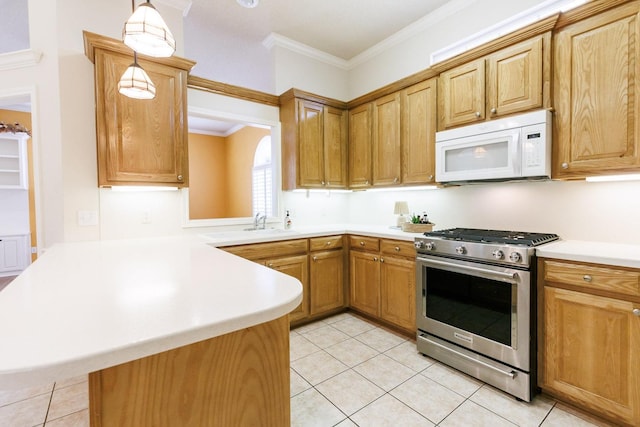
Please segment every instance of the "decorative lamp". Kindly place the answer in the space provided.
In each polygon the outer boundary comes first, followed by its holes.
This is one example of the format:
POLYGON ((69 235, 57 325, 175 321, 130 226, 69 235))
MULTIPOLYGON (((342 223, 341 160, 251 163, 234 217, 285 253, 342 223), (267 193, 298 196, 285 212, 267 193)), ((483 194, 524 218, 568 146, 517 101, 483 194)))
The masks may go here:
POLYGON ((397 219, 397 223, 396 225, 401 228, 403 223, 407 222, 407 217, 403 216, 406 214, 410 214, 409 213, 408 203, 405 201, 396 201, 395 204, 394 210, 394 214, 399 215, 397 219))
POLYGON ((148 0, 144 3, 141 3, 135 10, 124 26, 123 33, 123 42, 135 51, 153 57, 171 57, 175 51, 175 39, 161 16, 154 6, 148 0))
POLYGON ((254 8, 258 5, 259 1, 260 0, 237 0, 238 3, 244 7, 249 8, 254 8))
POLYGON ((154 99, 156 92, 155 86, 145 71, 137 64, 137 55, 134 51, 134 61, 126 70, 122 76, 118 84, 118 92, 130 98, 141 99, 154 99))

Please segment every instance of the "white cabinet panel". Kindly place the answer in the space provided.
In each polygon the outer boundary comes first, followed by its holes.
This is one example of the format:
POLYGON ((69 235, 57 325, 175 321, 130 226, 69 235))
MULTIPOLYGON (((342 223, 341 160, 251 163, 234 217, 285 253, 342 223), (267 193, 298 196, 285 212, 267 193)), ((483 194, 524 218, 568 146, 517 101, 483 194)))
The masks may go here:
POLYGON ((29 235, 20 235, 16 236, 0 236, 0 276, 17 275, 28 266, 30 262, 29 243, 29 235))

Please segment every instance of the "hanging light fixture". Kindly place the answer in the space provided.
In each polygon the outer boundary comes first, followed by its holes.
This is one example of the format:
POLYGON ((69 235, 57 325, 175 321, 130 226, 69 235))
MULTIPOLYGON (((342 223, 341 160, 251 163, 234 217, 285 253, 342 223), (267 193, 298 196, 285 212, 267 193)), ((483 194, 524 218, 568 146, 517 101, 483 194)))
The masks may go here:
POLYGON ((154 99, 156 92, 155 86, 145 71, 138 65, 136 52, 134 50, 134 61, 126 70, 122 76, 118 84, 118 91, 125 96, 136 99, 154 99))
POLYGON ((244 7, 249 8, 255 8, 257 5, 258 7, 259 0, 237 0, 238 3, 244 7))
POLYGON ((152 4, 147 0, 145 3, 141 3, 135 10, 124 26, 123 33, 123 39, 124 43, 135 51, 153 57, 170 57, 175 51, 175 39, 159 13, 152 4))

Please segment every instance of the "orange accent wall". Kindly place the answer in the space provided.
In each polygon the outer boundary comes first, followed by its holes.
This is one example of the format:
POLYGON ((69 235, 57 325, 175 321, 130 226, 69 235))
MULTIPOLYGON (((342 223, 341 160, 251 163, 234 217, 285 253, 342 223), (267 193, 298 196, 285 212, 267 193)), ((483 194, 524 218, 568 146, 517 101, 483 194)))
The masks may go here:
MULTIPOLYGON (((27 140, 28 175, 28 182, 29 216, 31 247, 37 247, 37 239, 35 213, 35 198, 33 168, 33 136, 27 140)), ((18 123, 30 130, 32 130, 32 117, 30 112, 23 112, 0 109, 0 121, 6 124, 13 124, 18 123)), ((37 258, 37 254, 32 254, 31 257, 33 262, 37 258)))
POLYGON ((255 152, 258 144, 263 137, 270 135, 270 129, 266 129, 254 127, 246 126, 227 138, 228 193, 229 199, 229 217, 252 217, 252 170, 255 152))
POLYGON ((189 209, 190 219, 224 218, 228 216, 227 166, 226 164, 227 154, 225 138, 214 136, 190 133, 188 138, 189 172, 190 176, 189 181, 189 209))

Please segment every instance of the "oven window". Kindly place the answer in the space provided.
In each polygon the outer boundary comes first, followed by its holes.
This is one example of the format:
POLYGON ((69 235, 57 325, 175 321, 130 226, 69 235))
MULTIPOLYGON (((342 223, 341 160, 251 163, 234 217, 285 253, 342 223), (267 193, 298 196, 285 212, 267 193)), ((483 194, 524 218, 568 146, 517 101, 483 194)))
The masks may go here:
POLYGON ((426 267, 426 313, 427 317, 469 332, 506 345, 511 347, 512 343, 512 316, 515 316, 515 285, 474 276, 426 267))

